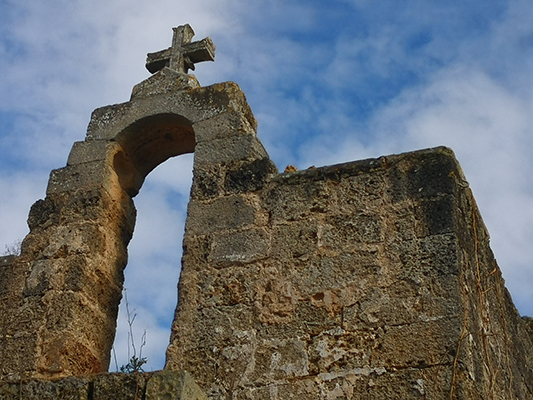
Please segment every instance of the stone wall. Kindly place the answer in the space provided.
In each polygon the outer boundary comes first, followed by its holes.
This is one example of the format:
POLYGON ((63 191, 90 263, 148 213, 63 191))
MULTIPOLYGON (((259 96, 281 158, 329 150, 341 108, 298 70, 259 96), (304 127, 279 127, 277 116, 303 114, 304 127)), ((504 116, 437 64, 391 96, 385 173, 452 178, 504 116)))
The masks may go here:
POLYGON ((489 238, 469 187, 450 149, 438 148, 279 175, 256 135, 256 122, 243 94, 235 84, 227 83, 201 88, 193 77, 165 68, 134 88, 130 102, 101 108, 93 113, 85 141, 74 144, 65 168, 52 171, 46 198, 33 204, 28 221, 31 233, 23 240, 21 256, 0 258, 0 345, 2 389, 7 396, 19 387, 32 394, 39 386, 61 398, 96 398, 97 382, 112 381, 127 388, 133 378, 117 375, 91 375, 107 371, 127 256, 127 247, 136 220, 133 200, 149 171, 170 157, 194 151, 193 185, 188 207, 178 301, 167 354, 166 372, 188 370, 210 399, 443 399, 532 398, 533 358, 532 331, 515 310, 489 246, 489 238), (81 395, 58 394, 67 386, 81 395))
POLYGON ((59 399, 68 400, 177 400, 208 400, 205 395, 187 372, 158 371, 154 373, 143 373, 123 374, 117 373, 80 377, 70 377, 52 381, 44 380, 32 380, 0 385, 0 400, 55 400, 59 399))
MULTIPOLYGON (((232 191, 232 174, 216 181, 217 191, 202 191, 196 172, 186 229, 178 308, 167 357, 167 368, 190 370, 211 399, 301 399, 510 398, 531 398, 533 348, 525 326, 514 308, 488 244, 488 236, 471 193, 452 152, 444 147, 411 153, 279 175, 252 185, 243 184, 239 192, 232 191)), ((246 166, 241 171, 242 176, 259 176, 246 166)))

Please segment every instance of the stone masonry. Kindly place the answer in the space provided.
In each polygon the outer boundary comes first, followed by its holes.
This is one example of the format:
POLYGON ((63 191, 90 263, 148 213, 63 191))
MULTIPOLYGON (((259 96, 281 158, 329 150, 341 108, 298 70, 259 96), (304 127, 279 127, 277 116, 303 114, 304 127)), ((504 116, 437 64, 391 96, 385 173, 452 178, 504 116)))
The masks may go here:
POLYGON ((444 147, 338 165, 279 174, 256 135, 256 121, 239 87, 230 82, 203 87, 186 71, 197 62, 210 59, 215 46, 207 39, 189 44, 193 31, 180 26, 173 41, 193 55, 185 59, 174 56, 174 47, 148 57, 156 73, 133 89, 131 101, 94 110, 85 140, 74 144, 65 167, 52 171, 45 199, 33 204, 28 219, 30 232, 23 242, 20 256, 0 257, 0 399, 74 398, 91 400, 181 398, 208 399, 533 399, 533 327, 517 314, 489 245, 489 237, 471 192, 452 151, 444 147), (169 158, 194 151, 193 181, 185 231, 178 303, 170 337, 165 370, 152 374, 107 374, 127 256, 127 247, 135 225, 135 209, 133 200, 150 171, 169 158))

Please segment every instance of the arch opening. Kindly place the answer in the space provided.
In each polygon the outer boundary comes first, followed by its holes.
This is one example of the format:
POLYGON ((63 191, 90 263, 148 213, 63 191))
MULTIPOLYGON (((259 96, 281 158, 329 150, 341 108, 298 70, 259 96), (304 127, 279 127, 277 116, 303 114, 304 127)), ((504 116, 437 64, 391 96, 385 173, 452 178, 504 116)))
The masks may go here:
POLYGON ((184 117, 174 114, 161 114, 144 118, 130 125, 114 139, 120 146, 113 159, 113 166, 122 189, 132 197, 137 196, 142 186, 143 192, 135 201, 138 214, 132 240, 128 247, 129 254, 124 285, 127 289, 130 313, 137 314, 135 323, 130 333, 124 296, 120 304, 114 348, 119 358, 111 357, 110 371, 125 364, 129 361, 125 350, 133 351, 129 337, 133 332, 138 357, 140 350, 140 343, 144 328, 148 331, 148 338, 142 354, 148 358, 148 370, 163 368, 165 351, 169 342, 170 330, 177 301, 177 285, 181 268, 181 252, 187 204, 192 180, 192 157, 175 157, 194 152, 195 140, 192 124, 184 117))

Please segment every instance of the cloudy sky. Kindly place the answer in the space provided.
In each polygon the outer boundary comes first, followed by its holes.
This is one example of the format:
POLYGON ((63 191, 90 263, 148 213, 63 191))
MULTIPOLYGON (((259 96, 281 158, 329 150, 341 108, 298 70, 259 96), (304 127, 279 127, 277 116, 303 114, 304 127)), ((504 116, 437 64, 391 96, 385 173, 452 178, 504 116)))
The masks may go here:
MULTIPOLYGON (((27 235, 26 219, 30 205, 44 195, 50 170, 64 166, 73 142, 83 140, 92 110, 101 106, 128 101, 132 86, 150 76, 144 68, 146 53, 164 49, 171 44, 172 27, 190 22, 199 39, 209 35, 217 45, 216 62, 197 65, 196 75, 202 85, 231 80, 242 87, 259 123, 259 136, 280 170, 290 163, 301 169, 441 145, 451 146, 465 171, 491 235, 491 244, 520 314, 533 315, 533 28, 533 3, 529 0, 442 1, 356 0, 92 0, 0 0, 0 251, 27 235)), ((136 310, 136 341, 146 328, 148 341, 143 350, 149 361, 147 370, 162 368, 175 303, 185 210, 191 180, 192 156, 181 156, 162 165, 150 175, 136 201, 139 214, 126 277, 130 307, 136 310)), ((116 346, 119 366, 126 363, 127 334, 122 309, 116 346)))

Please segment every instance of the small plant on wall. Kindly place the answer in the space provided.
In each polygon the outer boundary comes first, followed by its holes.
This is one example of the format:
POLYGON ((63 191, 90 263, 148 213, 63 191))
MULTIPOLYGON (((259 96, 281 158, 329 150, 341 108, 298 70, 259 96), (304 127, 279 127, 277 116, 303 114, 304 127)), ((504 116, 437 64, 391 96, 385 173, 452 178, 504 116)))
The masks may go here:
POLYGON ((140 342, 139 349, 137 355, 137 348, 134 337, 133 329, 133 325, 137 316, 136 310, 134 309, 130 311, 126 288, 124 288, 124 295, 128 327, 128 346, 127 350, 128 354, 128 364, 118 367, 118 364, 115 349, 113 348, 114 359, 115 359, 116 370, 125 373, 144 372, 143 367, 147 362, 147 358, 142 356, 142 351, 146 343, 146 330, 144 331, 140 342))

